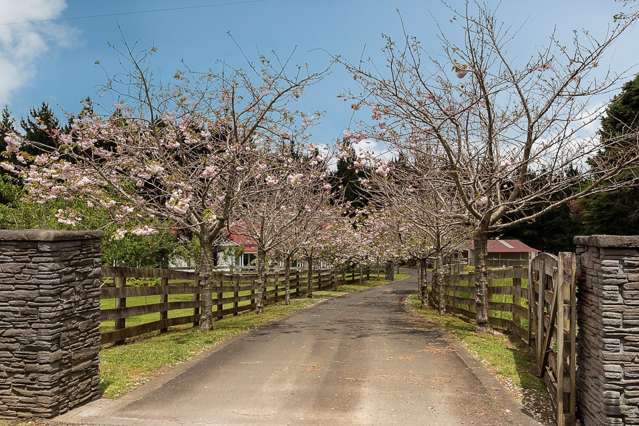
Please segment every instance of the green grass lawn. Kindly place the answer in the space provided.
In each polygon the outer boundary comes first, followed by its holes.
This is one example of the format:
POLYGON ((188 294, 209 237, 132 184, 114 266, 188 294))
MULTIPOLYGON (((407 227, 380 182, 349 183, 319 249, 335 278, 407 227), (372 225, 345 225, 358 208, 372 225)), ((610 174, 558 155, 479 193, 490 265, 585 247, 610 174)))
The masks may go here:
MULTIPOLYGON (((448 295, 467 299, 470 303, 470 310, 474 312, 474 300, 475 290, 473 281, 470 277, 467 279, 462 279, 455 281, 455 286, 468 287, 468 290, 455 289, 457 290, 445 289, 448 295)), ((508 303, 513 303, 513 296, 510 294, 489 294, 489 302, 508 303)), ((512 278, 496 278, 491 279, 489 291, 490 293, 490 288, 513 286, 512 278)), ((512 313, 508 311, 494 310, 489 310, 489 316, 495 318, 499 318, 508 320, 512 320, 512 313)), ((526 299, 522 297, 520 300, 520 306, 526 309, 529 307, 526 299)), ((526 278, 521 278, 521 288, 527 288, 528 282, 526 278)), ((464 309, 469 309, 467 305, 464 309)))
MULTIPOLYGON (((325 290, 313 292, 313 299, 306 298, 292 299, 290 305, 280 303, 268 305, 263 313, 258 315, 253 312, 247 312, 234 317, 230 316, 215 322, 213 331, 204 332, 190 326, 173 327, 168 333, 139 337, 124 345, 103 348, 100 353, 100 386, 105 398, 116 398, 133 389, 168 368, 185 361, 223 341, 246 332, 251 329, 286 316, 307 307, 324 299, 363 290, 388 283, 379 277, 371 276, 371 280, 360 285, 357 278, 354 284, 349 283, 338 287, 337 291, 325 290)), ((134 306, 138 304, 159 303, 159 296, 127 297, 127 306, 134 306)), ((159 319, 159 312, 126 319, 128 325, 134 325, 159 319)), ((171 316, 191 315, 192 309, 170 311, 171 316)), ((114 300, 110 299, 102 302, 102 309, 115 308, 114 300)), ((169 300, 191 300, 192 295, 175 295, 169 300)), ((113 321, 103 322, 103 331, 113 327, 113 321)), ((396 280, 405 279, 409 274, 396 274, 396 280)))
MULTIPOLYGON (((149 296, 132 296, 126 298, 127 307, 143 306, 144 305, 161 303, 161 295, 151 295, 149 296)), ((126 319, 126 326, 128 327, 160 320, 160 312, 152 313, 128 317, 126 319)), ((174 309, 169 311, 168 317, 173 318, 193 315, 193 308, 187 308, 185 309, 174 309)), ((193 294, 171 294, 169 297, 169 302, 182 301, 193 301, 193 294)), ((115 308, 115 298, 100 300, 102 310, 115 308)), ((101 331, 105 332, 115 329, 115 321, 103 321, 101 324, 101 331)), ((250 295, 250 290, 239 291, 239 296, 250 295)), ((237 305, 240 307, 250 304, 250 301, 242 301, 237 305)), ((223 305, 223 309, 228 309, 233 307, 233 303, 228 303, 223 305)), ((225 292, 223 296, 225 298, 233 296, 233 292, 225 292)), ((215 298, 213 301, 213 312, 216 312, 215 298)), ((283 295, 284 291, 282 288, 281 292, 283 295)))

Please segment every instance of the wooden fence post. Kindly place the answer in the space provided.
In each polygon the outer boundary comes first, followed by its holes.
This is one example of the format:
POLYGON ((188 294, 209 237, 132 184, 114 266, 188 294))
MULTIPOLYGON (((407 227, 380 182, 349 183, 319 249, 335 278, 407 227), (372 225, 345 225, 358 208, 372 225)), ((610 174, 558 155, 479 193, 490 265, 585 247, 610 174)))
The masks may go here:
POLYGON ((569 332, 570 346, 569 369, 570 385, 571 393, 569 401, 570 424, 575 424, 576 419, 577 403, 576 399, 577 393, 576 383, 577 365, 577 344, 576 340, 577 328, 577 306, 576 293, 577 277, 576 264, 577 258, 575 254, 572 254, 569 267, 569 280, 570 284, 569 295, 569 304, 570 310, 569 315, 570 327, 569 332))
POLYGON ((527 326, 528 330, 527 341, 529 347, 533 346, 532 345, 532 331, 534 326, 533 323, 533 315, 532 311, 533 305, 534 286, 533 275, 533 268, 534 264, 532 254, 531 252, 531 256, 529 260, 528 270, 527 279, 528 277, 527 290, 527 302, 528 306, 527 321, 527 326))
MULTIPOLYGON (((224 272, 220 273, 220 278, 219 283, 217 289, 216 312, 216 318, 219 320, 223 318, 223 296, 224 276, 224 272)), ((231 277, 231 282, 233 282, 233 280, 231 277)))
POLYGON ((536 316, 537 320, 537 327, 535 339, 536 343, 536 352, 538 361, 542 358, 544 329, 544 307, 545 303, 544 299, 545 287, 547 281, 545 271, 545 258, 542 258, 541 266, 539 269, 539 278, 537 283, 538 287, 537 314, 536 316))
POLYGON ((295 274, 295 283, 296 293, 296 297, 300 297, 300 287, 301 283, 300 274, 300 270, 298 269, 295 274))
POLYGON ((202 288, 199 277, 196 277, 194 281, 195 286, 193 296, 194 307, 193 310, 193 326, 195 327, 199 325, 200 319, 201 292, 202 288))
POLYGON ((206 331, 210 330, 212 326, 212 292, 210 283, 210 279, 209 275, 205 273, 201 275, 200 280, 200 289, 202 290, 202 294, 200 296, 201 300, 200 325, 200 329, 206 331))
POLYGON ((362 266, 363 265, 359 264, 359 285, 363 285, 363 271, 362 266))
POLYGON ((275 272, 274 275, 274 279, 275 283, 274 288, 274 301, 276 304, 279 300, 279 272, 275 272))
POLYGON ((233 316, 237 316, 238 314, 239 302, 239 292, 240 276, 238 273, 233 280, 232 280, 234 284, 233 297, 233 316))
POLYGON ((168 281, 169 283, 168 277, 162 277, 160 286, 161 284, 162 293, 161 302, 163 305, 161 313, 160 318, 163 323, 159 333, 164 333, 168 331, 168 304, 169 300, 168 281))
MULTIPOLYGON (((558 266, 557 273, 553 276, 557 280, 555 284, 556 292, 556 335, 555 335, 557 350, 556 402, 557 402, 556 416, 557 426, 565 426, 566 419, 564 415, 564 385, 565 373, 564 369, 565 365, 564 326, 564 299, 566 290, 570 290, 564 281, 565 279, 565 269, 567 261, 566 255, 570 256, 570 253, 560 252, 558 255, 558 266)), ((550 323, 548 333, 552 333, 553 327, 550 323)))
MULTIPOLYGON (((115 285, 120 291, 119 297, 116 300, 116 308, 119 310, 124 310, 126 307, 126 298, 125 294, 126 280, 126 275, 119 273, 114 277, 115 285)), ((115 329, 118 330, 126 328, 126 318, 120 318, 115 321, 115 329)), ((124 343, 125 339, 121 339, 113 343, 118 345, 124 343)))
POLYGON ((256 280, 254 277, 251 281, 250 300, 251 311, 256 309, 256 280))
POLYGON ((520 332, 521 326, 521 320, 518 309, 521 305, 521 285, 522 269, 519 267, 513 267, 513 283, 511 311, 512 312, 513 330, 510 331, 523 339, 520 332))

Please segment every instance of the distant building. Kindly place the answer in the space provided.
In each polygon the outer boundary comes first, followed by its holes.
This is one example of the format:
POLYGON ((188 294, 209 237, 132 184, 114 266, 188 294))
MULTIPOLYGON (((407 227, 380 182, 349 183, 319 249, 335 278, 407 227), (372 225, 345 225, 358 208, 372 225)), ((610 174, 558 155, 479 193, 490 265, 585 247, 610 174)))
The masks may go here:
MULTIPOLYGON (((492 239, 487 241, 487 262, 489 266, 517 266, 527 264, 529 258, 540 251, 527 245, 519 240, 512 240, 492 239)), ((469 240, 468 257, 469 264, 476 265, 478 262, 478 254, 474 247, 474 242, 469 240)))
POLYGON ((240 228, 236 226, 231 228, 227 235, 221 243, 217 245, 217 266, 222 269, 239 268, 248 268, 256 266, 257 244, 255 240, 243 234, 240 228))

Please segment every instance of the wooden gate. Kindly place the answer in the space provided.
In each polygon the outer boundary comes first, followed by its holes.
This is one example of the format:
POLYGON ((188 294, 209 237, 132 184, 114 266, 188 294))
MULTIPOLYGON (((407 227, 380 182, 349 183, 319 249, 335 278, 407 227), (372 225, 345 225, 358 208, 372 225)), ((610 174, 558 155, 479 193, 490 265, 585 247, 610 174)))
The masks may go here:
POLYGON ((535 350, 537 361, 537 372, 539 377, 543 377, 551 397, 558 426, 575 425, 576 397, 576 258, 573 253, 562 252, 557 256, 545 253, 538 254, 530 262, 528 286, 529 324, 529 343, 535 350))

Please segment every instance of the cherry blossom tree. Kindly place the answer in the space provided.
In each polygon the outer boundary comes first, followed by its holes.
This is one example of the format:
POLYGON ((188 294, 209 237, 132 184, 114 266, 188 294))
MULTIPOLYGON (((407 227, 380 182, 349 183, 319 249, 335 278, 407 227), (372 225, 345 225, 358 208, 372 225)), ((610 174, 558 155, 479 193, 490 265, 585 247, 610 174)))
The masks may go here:
MULTIPOLYGON (((437 304, 442 312, 445 308, 443 270, 444 258, 462 250, 470 235, 470 230, 464 217, 464 208, 457 198, 454 187, 447 185, 446 164, 442 157, 437 155, 435 146, 429 155, 407 148, 396 154, 397 160, 385 161, 368 157, 364 161, 374 161, 370 166, 374 171, 367 183, 371 206, 385 210, 393 218, 402 222, 405 232, 400 233, 402 243, 413 259, 417 260, 419 267, 418 286, 420 296, 423 302, 427 296, 423 283, 423 272, 426 268, 427 259, 432 256, 435 260, 434 287, 437 291, 437 304)), ((419 145, 415 140, 412 145, 419 145)))
POLYGON ((588 31, 575 31, 573 38, 566 44, 553 32, 544 48, 531 52, 522 60, 523 51, 512 52, 508 45, 516 35, 482 3, 468 6, 464 12, 451 11, 455 36, 443 32, 439 35, 441 56, 428 51, 416 38, 406 35, 398 42, 386 37, 385 55, 386 61, 385 73, 371 63, 345 64, 362 88, 362 94, 352 95, 359 109, 370 109, 375 126, 369 129, 369 137, 421 154, 440 156, 445 163, 445 181, 440 182, 445 191, 452 187, 463 208, 462 218, 473 226, 473 239, 478 253, 476 290, 477 324, 484 328, 488 321, 486 286, 488 281, 486 260, 488 235, 516 224, 527 222, 571 200, 633 183, 637 177, 623 171, 637 162, 639 149, 627 150, 613 162, 590 167, 587 162, 600 148, 598 137, 588 132, 588 125, 598 119, 600 110, 592 108, 598 98, 616 87, 620 76, 602 67, 605 54, 618 38, 637 20, 637 12, 616 15, 607 32, 599 39, 588 31))
POLYGON ((290 293, 289 285, 291 260, 301 246, 312 238, 317 238, 318 228, 312 225, 325 219, 321 214, 331 195, 331 187, 327 180, 328 163, 331 155, 322 155, 319 149, 311 145, 304 149, 285 144, 274 149, 268 161, 257 165, 258 170, 262 169, 266 171, 257 175, 251 186, 253 190, 250 196, 244 198, 237 212, 241 232, 255 241, 257 246, 257 267, 261 285, 257 295, 257 313, 263 309, 267 283, 266 271, 267 259, 279 249, 279 254, 284 254, 286 286, 286 303, 289 303, 290 293))
MULTIPOLYGON (((224 65, 220 71, 195 72, 188 69, 175 73, 175 83, 167 84, 152 80, 147 58, 154 51, 137 53, 126 45, 125 56, 132 65, 124 75, 111 78, 106 87, 120 99, 114 111, 105 117, 92 113, 73 121, 68 132, 50 135, 56 140, 56 148, 40 147, 44 152, 33 159, 34 165, 16 168, 3 162, 3 167, 21 176, 32 199, 42 202, 56 198, 82 199, 90 206, 107 207, 114 223, 121 225, 117 237, 127 234, 146 235, 155 233, 160 225, 172 226, 197 239, 200 249, 199 267, 204 285, 214 266, 213 246, 239 205, 259 191, 253 184, 261 177, 269 175, 269 168, 279 168, 279 162, 271 163, 274 154, 269 148, 272 142, 288 138, 300 127, 313 118, 290 109, 307 87, 320 79, 324 72, 310 72, 307 66, 297 67, 290 65, 290 57, 284 61, 262 57, 258 66, 249 62, 248 71, 224 65), (146 225, 127 229, 127 223, 147 221, 146 225)), ((7 140, 12 150, 22 152, 29 146, 39 144, 12 134, 7 140)), ((59 220, 74 223, 82 220, 79 212, 68 209, 59 213, 59 220)), ((200 326, 206 330, 211 327, 210 300, 206 300, 200 326)))
POLYGON ((338 203, 330 193, 330 185, 325 182, 322 186, 323 193, 319 197, 317 193, 310 193, 297 192, 298 201, 303 208, 302 214, 294 221, 283 235, 279 245, 275 249, 275 256, 284 262, 286 282, 286 303, 288 303, 290 296, 289 282, 291 265, 294 260, 301 261, 307 261, 308 272, 307 281, 307 292, 312 298, 312 278, 313 262, 307 258, 319 251, 327 259, 334 260, 333 253, 329 248, 343 240, 343 234, 338 233, 337 229, 343 229, 340 225, 345 220, 338 203))

